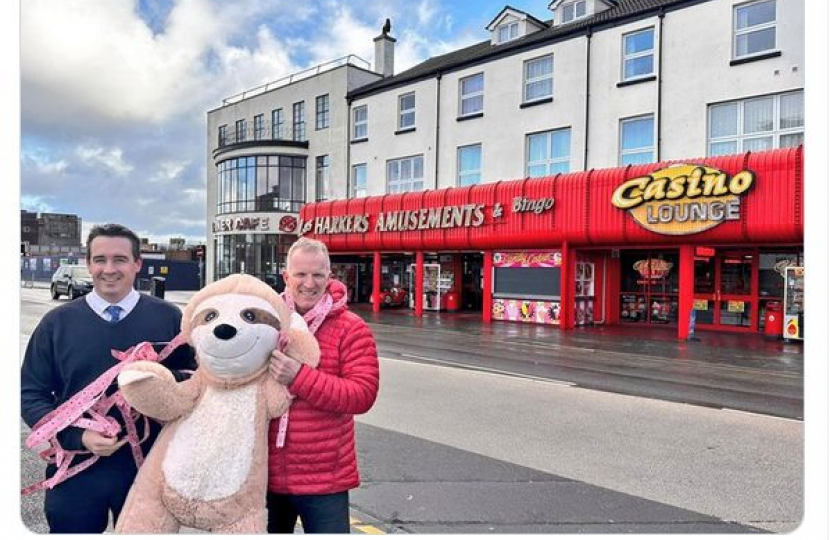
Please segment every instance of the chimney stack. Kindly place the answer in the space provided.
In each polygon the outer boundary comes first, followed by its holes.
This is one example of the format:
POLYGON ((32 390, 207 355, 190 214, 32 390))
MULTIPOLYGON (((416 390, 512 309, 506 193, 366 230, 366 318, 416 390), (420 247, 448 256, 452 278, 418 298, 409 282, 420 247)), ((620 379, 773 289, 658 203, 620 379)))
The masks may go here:
POLYGON ((375 64, 375 72, 380 74, 384 77, 389 77, 393 75, 394 71, 394 44, 397 40, 389 35, 391 29, 391 21, 387 18, 382 30, 382 34, 374 39, 375 47, 375 52, 374 56, 375 64))

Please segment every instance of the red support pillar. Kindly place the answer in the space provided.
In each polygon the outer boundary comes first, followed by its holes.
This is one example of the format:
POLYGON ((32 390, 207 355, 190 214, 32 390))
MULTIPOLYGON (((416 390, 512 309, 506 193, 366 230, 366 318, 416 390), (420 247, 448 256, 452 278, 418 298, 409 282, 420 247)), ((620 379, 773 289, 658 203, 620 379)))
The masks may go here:
POLYGON ((483 280, 482 289, 483 287, 482 304, 483 315, 482 319, 484 323, 491 323, 492 319, 492 286, 493 274, 492 251, 485 251, 483 257, 483 280))
POLYGON ((422 251, 418 251, 416 254, 415 297, 415 315, 419 317, 423 316, 424 277, 424 255, 422 251))
POLYGON ((373 256, 373 274, 372 297, 372 311, 375 313, 379 313, 381 308, 381 256, 380 252, 376 251, 373 256))
POLYGON ((563 242, 561 251, 562 253, 562 262, 560 278, 560 330, 569 330, 574 328, 574 305, 575 301, 574 296, 575 288, 574 281, 575 261, 572 261, 573 256, 573 252, 567 242, 563 242))
POLYGON ((694 297, 694 246, 685 245, 680 247, 679 291, 678 306, 678 327, 677 338, 683 340, 689 339, 689 326, 694 297))

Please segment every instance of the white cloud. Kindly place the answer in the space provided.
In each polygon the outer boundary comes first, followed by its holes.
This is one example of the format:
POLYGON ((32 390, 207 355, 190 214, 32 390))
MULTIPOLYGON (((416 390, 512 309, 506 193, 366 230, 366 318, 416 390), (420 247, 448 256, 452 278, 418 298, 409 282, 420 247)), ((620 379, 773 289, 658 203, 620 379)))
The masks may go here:
POLYGON ((39 196, 21 195, 20 208, 27 211, 32 212, 39 213, 43 212, 50 213, 54 212, 54 206, 44 197, 39 196))
POLYGON ((386 17, 392 18, 392 34, 398 39, 395 66, 398 73, 427 58, 483 39, 481 35, 452 32, 452 17, 438 0, 417 0, 413 4, 390 0, 376 0, 358 9, 344 0, 233 0, 171 0, 170 10, 149 13, 152 29, 139 13, 140 3, 133 0, 27 0, 21 3, 21 114, 22 118, 21 183, 24 209, 74 213, 90 224, 118 220, 136 229, 152 230, 159 236, 205 237, 205 114, 226 98, 297 72, 306 67, 354 54, 372 63, 376 38, 386 17))
POLYGON ((121 176, 126 175, 134 169, 133 165, 126 163, 123 158, 123 151, 119 148, 114 148, 107 150, 101 147, 87 147, 81 146, 76 149, 76 153, 80 160, 85 164, 92 167, 101 166, 105 167, 114 173, 121 176))

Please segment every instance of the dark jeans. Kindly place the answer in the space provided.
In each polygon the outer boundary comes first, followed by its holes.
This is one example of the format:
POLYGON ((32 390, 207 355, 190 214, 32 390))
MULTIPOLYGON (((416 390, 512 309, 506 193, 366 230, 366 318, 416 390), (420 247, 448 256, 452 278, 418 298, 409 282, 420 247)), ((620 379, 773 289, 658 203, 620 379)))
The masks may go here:
POLYGON ((348 491, 324 495, 292 495, 267 493, 268 527, 268 533, 293 533, 298 515, 301 520, 304 532, 314 534, 324 534, 341 533, 346 534, 350 532, 348 491))

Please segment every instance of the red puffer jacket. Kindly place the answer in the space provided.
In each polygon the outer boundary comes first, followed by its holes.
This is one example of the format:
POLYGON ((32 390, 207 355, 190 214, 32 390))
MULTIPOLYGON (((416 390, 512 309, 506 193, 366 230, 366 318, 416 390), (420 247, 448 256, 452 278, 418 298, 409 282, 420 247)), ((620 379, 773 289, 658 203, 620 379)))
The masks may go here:
MULTIPOLYGON (((281 449, 275 446, 280 419, 272 420, 269 431, 269 471, 268 488, 270 492, 288 494, 327 494, 340 492, 357 487, 360 483, 355 448, 353 415, 364 413, 370 409, 376 399, 379 380, 379 368, 376 343, 370 329, 362 319, 344 306, 331 312, 315 334, 321 349, 321 363, 315 370, 304 365, 288 390, 296 396, 289 412, 289 421, 285 443, 281 449)), ((335 303, 346 293, 345 285, 331 279, 328 289, 335 303)))

